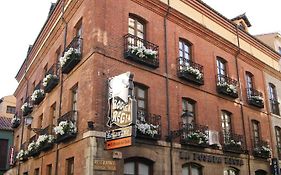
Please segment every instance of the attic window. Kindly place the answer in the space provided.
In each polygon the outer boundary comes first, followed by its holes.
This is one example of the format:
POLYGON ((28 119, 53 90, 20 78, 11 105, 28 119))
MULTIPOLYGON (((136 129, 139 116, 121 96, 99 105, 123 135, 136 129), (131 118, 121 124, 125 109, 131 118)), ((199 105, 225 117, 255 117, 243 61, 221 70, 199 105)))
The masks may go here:
POLYGON ((238 26, 239 26, 239 28, 245 31, 246 31, 246 27, 244 23, 241 21, 238 26))

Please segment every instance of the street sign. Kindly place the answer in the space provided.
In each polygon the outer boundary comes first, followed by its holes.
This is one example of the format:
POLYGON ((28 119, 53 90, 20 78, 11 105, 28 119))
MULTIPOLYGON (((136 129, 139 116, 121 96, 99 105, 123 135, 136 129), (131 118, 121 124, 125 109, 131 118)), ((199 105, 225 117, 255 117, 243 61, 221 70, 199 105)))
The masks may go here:
POLYGON ((128 146, 132 145, 132 137, 127 137, 125 138, 118 139, 114 140, 111 140, 106 142, 106 148, 107 150, 119 148, 128 146))

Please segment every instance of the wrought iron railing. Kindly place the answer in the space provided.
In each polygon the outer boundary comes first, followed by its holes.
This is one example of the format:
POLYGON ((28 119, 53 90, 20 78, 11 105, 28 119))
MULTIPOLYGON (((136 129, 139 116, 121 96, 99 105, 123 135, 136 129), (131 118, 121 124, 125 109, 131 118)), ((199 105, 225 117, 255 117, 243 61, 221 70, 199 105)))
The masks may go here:
POLYGON ((234 98, 237 98, 238 96, 237 81, 225 75, 218 74, 217 76, 216 74, 217 86, 217 91, 222 94, 227 95, 234 98))
POLYGON ((136 129, 137 127, 137 137, 147 138, 154 139, 160 139, 161 137, 161 117, 160 115, 150 114, 146 112, 142 111, 138 111, 137 122, 136 129))
POLYGON ((200 85, 204 84, 204 77, 203 66, 188 59, 181 57, 179 58, 178 59, 178 76, 181 78, 183 78, 189 81, 200 85))
POLYGON ((30 143, 34 141, 35 142, 37 138, 37 135, 32 136, 29 140, 29 144, 30 143))
POLYGON ((67 47, 66 46, 65 52, 69 50, 70 48, 77 49, 82 57, 83 39, 80 37, 77 37, 73 38, 73 39, 67 47))
POLYGON ((56 75, 57 75, 58 71, 57 70, 57 66, 58 68, 57 64, 53 64, 45 74, 45 76, 49 74, 56 75))
POLYGON ((156 45, 148 41, 131 34, 126 34, 124 37, 124 55, 126 59, 130 59, 132 60, 151 67, 155 68, 159 67, 159 47, 156 45), (144 53, 146 52, 139 53, 133 52, 135 51, 131 50, 135 48, 143 48, 143 49, 155 52, 153 55, 144 53))
POLYGON ((43 129, 41 129, 39 133, 41 134, 39 135, 48 135, 52 134, 52 126, 48 125, 50 126, 48 126, 43 129))
POLYGON ((245 137, 242 135, 236 134, 231 132, 229 133, 225 133, 221 132, 220 134, 221 138, 221 143, 223 143, 223 150, 229 152, 239 153, 243 153, 246 152, 245 137))
POLYGON ((264 107, 263 95, 262 92, 259 91, 253 88, 246 88, 247 94, 247 100, 249 104, 257 107, 262 108, 264 107))
POLYGON ((253 153, 253 154, 255 157, 264 158, 266 159, 270 157, 271 155, 271 150, 269 146, 269 143, 263 140, 261 140, 254 142, 253 153))
POLYGON ((71 110, 73 111, 70 111, 66 113, 57 119, 57 121, 58 125, 61 121, 70 121, 74 123, 75 123, 77 119, 78 111, 71 110))
POLYGON ((276 146, 277 150, 278 158, 280 161, 281 157, 281 145, 278 145, 276 146))
POLYGON ((196 124, 194 123, 184 123, 180 122, 179 124, 182 129, 182 132, 180 140, 181 144, 185 144, 197 146, 203 147, 207 147, 209 143, 209 133, 208 126, 196 124))

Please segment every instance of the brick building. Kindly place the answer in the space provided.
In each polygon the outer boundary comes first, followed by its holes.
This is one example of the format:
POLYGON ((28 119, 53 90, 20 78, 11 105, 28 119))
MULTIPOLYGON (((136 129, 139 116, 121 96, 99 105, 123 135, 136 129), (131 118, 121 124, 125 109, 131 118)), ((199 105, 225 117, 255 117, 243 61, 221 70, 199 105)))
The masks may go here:
POLYGON ((201 1, 185 0, 108 0, 104 1, 94 0, 59 0, 52 10, 49 17, 33 45, 29 50, 26 58, 16 77, 19 85, 15 92, 17 100, 17 110, 24 122, 15 130, 15 148, 21 153, 10 174, 57 174, 148 174, 167 175, 190 174, 194 175, 233 174, 269 174, 271 158, 277 158, 276 152, 269 149, 276 150, 271 123, 269 97, 265 73, 277 79, 274 83, 280 84, 279 54, 249 34, 246 29, 251 25, 245 15, 229 20, 201 1), (107 126, 108 106, 108 79, 126 72, 134 73, 134 85, 133 96, 136 101, 136 136, 131 146, 107 150, 105 143, 105 131, 110 130, 107 126), (19 150, 29 150, 28 154, 19 150), (42 140, 45 133, 47 140, 42 140), (54 127, 60 124, 62 128, 54 127), (56 138, 55 144, 52 136, 56 138), (67 126, 67 131, 62 127, 67 126))

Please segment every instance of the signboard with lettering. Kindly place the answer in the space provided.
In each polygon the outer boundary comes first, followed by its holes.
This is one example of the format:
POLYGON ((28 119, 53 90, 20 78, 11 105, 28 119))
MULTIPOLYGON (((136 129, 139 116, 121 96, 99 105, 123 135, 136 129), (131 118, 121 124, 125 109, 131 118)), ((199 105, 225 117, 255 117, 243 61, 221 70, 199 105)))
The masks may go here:
POLYGON ((113 130, 106 131, 106 139, 107 141, 110 140, 118 139, 126 137, 128 137, 132 136, 132 126, 130 126, 128 127, 115 129, 113 130))
POLYGON ((15 155, 15 152, 13 151, 15 151, 13 146, 10 147, 9 158, 9 165, 14 165, 15 161, 15 157, 14 159, 15 155))
POLYGON ((111 160, 94 160, 94 169, 96 170, 111 171, 115 171, 116 169, 116 162, 111 160))
POLYGON ((127 137, 125 138, 118 139, 114 140, 111 140, 106 142, 106 149, 111 150, 109 149, 114 149, 122 147, 124 147, 132 145, 132 137, 127 137))

